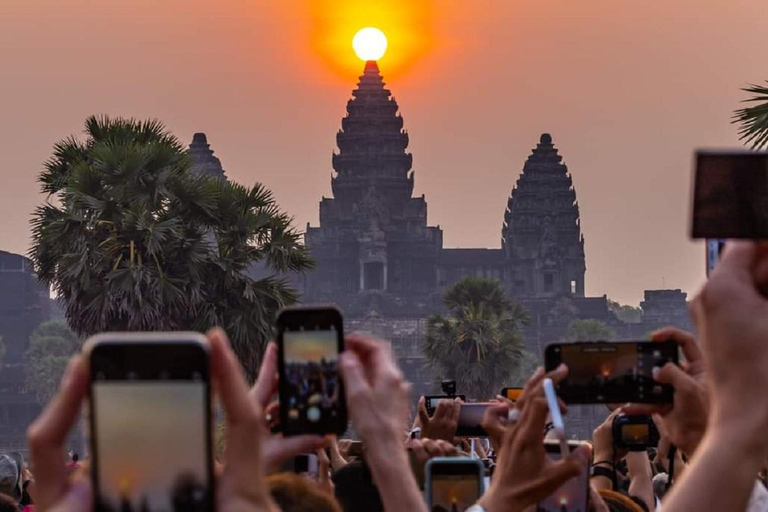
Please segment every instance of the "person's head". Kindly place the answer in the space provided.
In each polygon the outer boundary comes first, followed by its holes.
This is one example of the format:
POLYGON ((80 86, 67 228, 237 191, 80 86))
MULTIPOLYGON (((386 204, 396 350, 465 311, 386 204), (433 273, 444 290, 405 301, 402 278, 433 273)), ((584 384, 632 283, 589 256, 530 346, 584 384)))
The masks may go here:
POLYGON ((383 512, 384 508, 377 487, 373 482, 370 471, 363 461, 356 461, 348 464, 333 474, 336 497, 345 512, 351 512, 363 510, 367 512, 383 512))
POLYGON ((608 490, 600 490, 599 493, 605 502, 610 512, 644 512, 644 509, 639 504, 629 497, 616 491, 608 490))
POLYGON ((267 477, 267 486, 274 501, 283 512, 342 512, 341 508, 334 498, 322 490, 315 484, 303 476, 291 473, 283 473, 267 477))
POLYGON ((667 473, 660 473, 653 477, 652 483, 655 496, 659 499, 663 499, 664 495, 666 494, 668 482, 668 478, 669 478, 667 473))
POLYGON ((0 455, 0 493, 9 496, 18 502, 22 496, 22 479, 23 459, 21 455, 16 452, 10 452, 0 455))
POLYGON ((4 494, 0 494, 0 512, 18 512, 19 508, 16 500, 9 496, 4 494))

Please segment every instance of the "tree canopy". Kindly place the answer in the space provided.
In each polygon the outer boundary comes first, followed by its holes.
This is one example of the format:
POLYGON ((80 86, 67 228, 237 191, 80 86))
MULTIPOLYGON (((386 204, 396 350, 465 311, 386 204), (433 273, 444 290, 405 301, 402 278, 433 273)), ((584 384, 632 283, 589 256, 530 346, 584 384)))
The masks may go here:
POLYGON ((616 336, 616 331, 602 321, 595 319, 578 319, 572 321, 568 327, 568 341, 605 341, 614 339, 616 336))
POLYGON ((503 288, 497 281, 472 277, 466 277, 447 290, 444 296, 444 303, 448 310, 448 316, 435 315, 428 320, 423 349, 427 362, 438 380, 456 380, 458 392, 473 398, 486 399, 496 395, 504 386, 517 384, 525 354, 521 331, 530 321, 528 313, 518 304, 506 296, 503 288))
POLYGON ((749 93, 753 96, 743 101, 749 105, 734 112, 733 123, 739 124, 738 135, 747 144, 751 144, 753 149, 765 148, 768 144, 768 86, 756 85, 752 85, 742 90, 749 93))
POLYGON ((79 336, 110 330, 204 330, 217 325, 225 328, 245 369, 253 377, 262 348, 272 334, 274 314, 280 307, 295 302, 297 295, 283 275, 310 269, 312 262, 287 214, 281 211, 270 191, 260 184, 248 187, 194 173, 191 159, 180 142, 160 122, 105 117, 88 117, 83 141, 71 136, 56 144, 38 179, 49 199, 32 214, 33 243, 30 255, 41 282, 51 286, 64 304, 68 323, 79 336), (256 262, 270 270, 270 277, 254 280, 248 272, 256 262))
POLYGON ((42 324, 35 329, 30 337, 29 346, 25 355, 26 371, 26 385, 35 395, 41 405, 48 403, 57 390, 71 356, 80 350, 82 341, 68 327, 65 323, 57 321, 50 321, 42 324))

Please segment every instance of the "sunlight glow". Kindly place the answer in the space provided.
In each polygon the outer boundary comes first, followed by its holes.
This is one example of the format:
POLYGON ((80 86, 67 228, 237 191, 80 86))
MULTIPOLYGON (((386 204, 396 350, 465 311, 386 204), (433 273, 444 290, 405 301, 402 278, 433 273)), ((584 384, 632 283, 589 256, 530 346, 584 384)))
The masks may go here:
POLYGON ((377 61, 382 58, 386 51, 388 43, 385 35, 380 29, 372 27, 368 27, 360 30, 355 34, 352 43, 353 48, 358 57, 364 61, 377 61))

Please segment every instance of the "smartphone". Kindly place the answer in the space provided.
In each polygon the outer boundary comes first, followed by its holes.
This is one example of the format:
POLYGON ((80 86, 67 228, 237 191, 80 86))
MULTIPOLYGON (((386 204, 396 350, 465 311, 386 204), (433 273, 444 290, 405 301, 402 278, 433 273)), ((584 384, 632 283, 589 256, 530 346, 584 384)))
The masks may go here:
POLYGON ((768 238, 768 152, 744 151, 698 151, 695 156, 695 173, 693 193, 692 238, 721 239, 761 239, 768 238))
POLYGON ((429 511, 463 512, 476 503, 483 493, 484 477, 485 470, 482 462, 476 459, 453 457, 438 457, 429 460, 426 466, 426 479, 425 492, 429 511))
MULTIPOLYGON (((550 496, 538 503, 536 510, 539 512, 585 512, 588 510, 589 484, 589 469, 591 466, 591 461, 587 460, 584 463, 578 476, 574 477, 567 481, 550 496)), ((556 442, 545 441, 545 450, 550 458, 554 460, 562 460, 560 444, 556 442)), ((569 448, 572 452, 584 443, 576 441, 568 441, 569 448)))
POLYGON ((481 424, 484 415, 487 408, 495 404, 487 403, 462 403, 457 426, 456 436, 461 437, 483 437, 487 435, 481 424))
POLYGON ((550 372, 564 362, 569 368, 568 376, 558 385, 558 394, 567 404, 645 403, 672 404, 673 390, 671 386, 661 384, 653 380, 652 371, 654 367, 661 367, 668 362, 678 364, 679 357, 677 343, 673 341, 660 342, 646 341, 636 342, 582 342, 551 344, 545 349, 545 369, 550 372))
POLYGON ((342 316, 338 309, 330 307, 315 308, 286 308, 280 312, 277 319, 280 419, 283 434, 288 436, 303 434, 343 434, 347 427, 347 412, 343 384, 338 371, 338 357, 344 349, 343 326, 342 316))
POLYGON ((131 510, 186 510, 194 512, 214 511, 213 465, 211 439, 211 395, 208 342, 202 334, 187 332, 168 333, 107 333, 88 338, 84 350, 90 366, 89 413, 91 468, 96 511, 131 510))
POLYGON ((515 402, 519 399, 522 394, 524 390, 522 387, 504 387, 501 392, 501 396, 511 401, 515 402))
POLYGON ((352 441, 349 446, 347 453, 348 456, 354 456, 359 457, 363 456, 363 452, 364 448, 362 441, 352 441))
POLYGON ((614 418, 612 428, 614 442, 618 448, 626 449, 630 451, 644 451, 649 448, 655 447, 659 444, 660 435, 656 426, 651 416, 645 415, 619 415, 614 418))
POLYGON ((441 401, 453 401, 457 398, 464 402, 466 399, 465 395, 455 395, 451 396, 445 395, 434 395, 432 396, 425 396, 425 408, 427 412, 430 416, 434 415, 436 409, 438 405, 441 401))
POLYGON ((543 385, 554 433, 559 441, 561 449, 561 453, 564 457, 568 457, 570 453, 565 431, 565 428, 558 400, 553 381, 549 378, 543 379, 543 385))

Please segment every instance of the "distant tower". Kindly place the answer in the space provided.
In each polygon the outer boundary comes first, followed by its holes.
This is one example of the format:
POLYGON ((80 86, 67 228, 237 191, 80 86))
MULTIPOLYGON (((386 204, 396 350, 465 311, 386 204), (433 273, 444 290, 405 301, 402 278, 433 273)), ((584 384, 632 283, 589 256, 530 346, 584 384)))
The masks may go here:
POLYGON ((328 300, 341 303, 352 293, 396 294, 401 297, 432 293, 436 287, 436 263, 442 244, 441 229, 427 226, 427 205, 424 197, 412 198, 414 183, 411 154, 405 151, 410 140, 403 128, 403 119, 398 112, 398 104, 384 85, 376 62, 368 61, 357 87, 347 105, 347 112, 336 138, 339 152, 331 157, 335 175, 332 179, 333 198, 323 198, 320 204, 320 227, 307 229, 306 242, 317 262, 317 269, 307 276, 305 301, 328 300))
POLYGON ((205 133, 195 133, 192 142, 189 147, 189 153, 193 161, 193 165, 192 170, 200 174, 206 174, 216 178, 227 179, 220 160, 213 155, 214 151, 210 149, 205 133))
POLYGON ((585 256, 584 249, 584 239, 580 229, 579 209, 571 176, 554 146, 550 134, 542 134, 539 143, 525 163, 523 171, 509 197, 502 230, 502 246, 508 263, 506 280, 513 295, 520 298, 544 298, 565 295, 584 297, 585 256))

